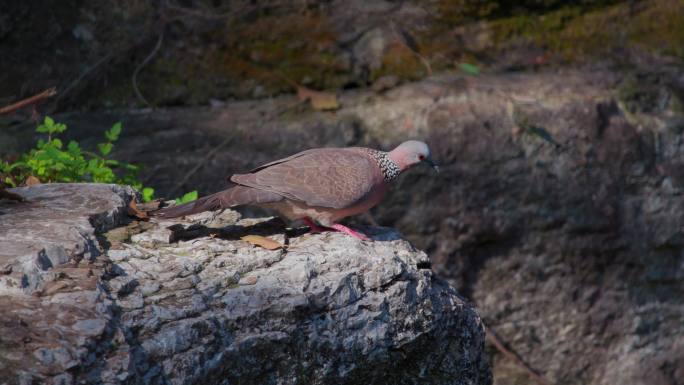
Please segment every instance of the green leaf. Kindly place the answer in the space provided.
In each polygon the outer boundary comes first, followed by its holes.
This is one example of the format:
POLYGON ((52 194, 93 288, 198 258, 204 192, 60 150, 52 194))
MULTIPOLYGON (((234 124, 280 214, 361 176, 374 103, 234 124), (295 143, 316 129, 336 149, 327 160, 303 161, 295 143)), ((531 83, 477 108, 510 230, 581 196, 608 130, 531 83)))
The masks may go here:
POLYGON ((53 119, 48 116, 46 116, 43 123, 36 128, 36 131, 40 133, 46 133, 51 134, 56 133, 60 133, 64 132, 68 127, 64 124, 60 123, 56 123, 53 119))
POLYGON ((122 130, 122 126, 121 122, 117 122, 112 126, 110 130, 106 131, 105 132, 105 136, 108 140, 112 142, 117 140, 122 130))
POLYGON ((58 149, 61 149, 63 145, 62 141, 59 139, 56 138, 51 140, 53 141, 51 142, 52 146, 53 146, 58 149))
POLYGON ((113 145, 112 143, 98 143, 97 145, 100 152, 103 156, 105 156, 109 154, 111 152, 113 145))
POLYGON ((143 202, 149 202, 153 200, 154 198, 154 189, 150 187, 146 187, 142 189, 142 196, 143 202))
POLYGON ((87 165, 88 169, 93 170, 97 169, 99 166, 99 159, 95 158, 89 160, 87 165))
POLYGON ((196 190, 184 194, 181 198, 178 198, 175 200, 176 204, 181 204, 193 201, 197 199, 198 198, 198 194, 196 190))
POLYGON ((41 133, 47 133, 49 132, 49 128, 45 124, 41 124, 36 128, 36 132, 41 133))
POLYGON ((80 148, 79 144, 75 141, 71 140, 68 144, 67 146, 67 150, 71 153, 75 155, 80 154, 80 148))
POLYGON ((4 183, 12 187, 16 187, 16 185, 12 178, 8 177, 5 177, 4 179, 4 183))
POLYGON ((476 76, 480 74, 480 71, 478 67, 472 64, 468 63, 460 63, 458 67, 461 71, 465 72, 466 74, 476 76))
POLYGON ((65 131, 67 127, 66 125, 61 123, 56 123, 52 128, 52 133, 61 133, 65 131))

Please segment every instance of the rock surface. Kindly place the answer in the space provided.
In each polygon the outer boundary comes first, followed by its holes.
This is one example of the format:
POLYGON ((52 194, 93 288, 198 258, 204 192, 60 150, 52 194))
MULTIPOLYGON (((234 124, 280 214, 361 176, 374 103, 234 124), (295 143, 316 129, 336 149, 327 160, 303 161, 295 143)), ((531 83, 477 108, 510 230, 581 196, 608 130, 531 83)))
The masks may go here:
POLYGON ((34 284, 5 290, 0 298, 0 384, 74 384, 78 383, 133 384, 388 384, 487 384, 492 381, 484 351, 484 330, 477 314, 445 282, 435 278, 425 253, 418 251, 391 229, 368 229, 375 242, 364 242, 339 234, 304 234, 300 230, 286 229, 276 220, 242 219, 236 212, 198 214, 184 222, 131 222, 120 227, 131 190, 107 185, 41 185, 15 190, 29 199, 30 204, 0 203, 2 231, 0 235, 4 259, 25 269, 8 273, 29 275, 38 265, 42 272, 34 284), (287 245, 286 249, 264 250, 239 239, 247 233, 266 235, 287 245), (73 235, 74 230, 90 245, 85 255, 73 235), (7 251, 15 239, 27 252, 7 251), (44 250, 61 248, 59 253, 48 252, 43 262, 35 262, 44 250))
POLYGON ((53 275, 52 268, 67 264, 71 260, 79 261, 83 259, 93 261, 102 253, 95 238, 95 232, 115 226, 126 218, 126 208, 134 191, 130 188, 111 185, 64 185, 40 185, 30 188, 20 188, 12 190, 26 199, 27 203, 0 203, 0 271, 2 275, 0 279, 0 295, 25 293, 30 294, 44 289, 53 275), (85 189, 89 194, 82 194, 85 189))
MULTIPOLYGON (((114 156, 148 165, 145 177, 163 195, 174 197, 197 187, 203 194, 225 188, 223 177, 310 147, 359 145, 388 148, 410 137, 426 139, 443 167, 438 179, 429 170, 417 169, 400 178, 396 189, 372 214, 380 224, 394 226, 432 257, 434 269, 475 302, 488 325, 532 366, 555 383, 681 385, 684 365, 684 284, 684 231, 684 173, 684 79, 679 71, 661 67, 661 73, 582 71, 467 77, 444 75, 390 89, 383 93, 350 91, 339 95, 343 108, 334 114, 287 108, 297 102, 294 96, 264 101, 236 102, 213 108, 100 113, 63 117, 75 137, 94 148, 103 130, 119 119, 124 122, 124 134, 114 156)), ((492 356, 496 384, 527 384, 531 379, 500 355, 492 356)), ((27 128, 0 131, 15 140, 31 132, 27 128)))

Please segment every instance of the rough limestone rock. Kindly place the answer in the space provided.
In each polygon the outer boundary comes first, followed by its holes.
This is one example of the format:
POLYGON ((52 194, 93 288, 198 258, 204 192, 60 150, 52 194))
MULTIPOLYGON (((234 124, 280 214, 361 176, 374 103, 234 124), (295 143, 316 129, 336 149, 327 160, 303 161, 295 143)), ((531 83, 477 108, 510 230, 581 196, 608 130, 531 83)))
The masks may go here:
POLYGON ((417 250, 391 229, 365 229, 375 240, 367 243, 338 233, 309 235, 298 229, 286 229, 280 221, 271 219, 243 219, 234 211, 198 214, 183 222, 128 222, 123 214, 132 195, 129 189, 108 185, 64 185, 54 184, 13 190, 30 199, 28 204, 0 202, 0 242, 5 269, 0 277, 0 384, 345 384, 488 384, 492 381, 484 351, 484 331, 478 315, 445 282, 435 278, 426 254, 417 250), (288 247, 267 251, 239 239, 246 234, 266 235, 288 247))
POLYGON ((55 275, 50 269, 67 264, 71 260, 93 260, 102 253, 95 238, 95 233, 112 227, 121 222, 126 216, 126 207, 133 193, 131 188, 112 185, 75 185, 39 185, 29 188, 20 188, 12 190, 26 199, 28 203, 12 203, 0 204, 0 291, 0 295, 25 293, 29 294, 46 288, 55 275))

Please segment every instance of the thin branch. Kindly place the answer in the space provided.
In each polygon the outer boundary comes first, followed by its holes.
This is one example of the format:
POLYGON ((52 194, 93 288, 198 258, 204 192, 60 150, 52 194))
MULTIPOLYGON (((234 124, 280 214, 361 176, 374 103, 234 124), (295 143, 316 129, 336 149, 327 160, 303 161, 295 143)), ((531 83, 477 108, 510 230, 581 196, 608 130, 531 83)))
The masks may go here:
POLYGON ((174 11, 191 16, 201 18, 213 20, 227 18, 235 15, 240 11, 229 11, 224 13, 212 14, 196 10, 195 9, 178 6, 168 3, 164 6, 168 9, 174 11))
POLYGON ((57 94, 57 91, 55 87, 52 87, 40 93, 7 106, 0 108, 0 115, 10 113, 20 109, 27 106, 35 104, 43 100, 53 96, 57 94))
POLYGON ((72 90, 89 74, 101 65, 110 60, 114 56, 114 52, 111 52, 101 58, 95 63, 89 67, 84 70, 78 77, 67 86, 55 100, 52 108, 72 90))
POLYGON ((522 369, 531 377, 537 382, 542 385, 553 385, 551 382, 539 374, 535 371, 528 365, 524 362, 520 356, 507 348, 505 346, 496 333, 489 327, 485 327, 487 340, 493 344, 503 355, 510 359, 518 366, 522 369))
POLYGON ((150 107, 153 107, 142 94, 139 89, 137 83, 137 77, 139 73, 152 59, 156 55, 160 48, 164 37, 165 25, 162 27, 160 35, 154 48, 135 70, 132 77, 132 84, 135 92, 139 100, 150 107))
POLYGON ((171 191, 172 195, 177 194, 189 179, 194 175, 196 175, 197 171, 202 167, 220 150, 228 144, 233 139, 233 135, 229 135, 220 143, 207 153, 203 159, 199 162, 191 169, 179 180, 175 186, 171 191))
POLYGON ((431 66, 429 62, 420 52, 418 44, 413 37, 406 31, 392 22, 391 25, 393 31, 397 37, 399 42, 412 52, 425 68, 428 76, 432 76, 432 70, 431 66))

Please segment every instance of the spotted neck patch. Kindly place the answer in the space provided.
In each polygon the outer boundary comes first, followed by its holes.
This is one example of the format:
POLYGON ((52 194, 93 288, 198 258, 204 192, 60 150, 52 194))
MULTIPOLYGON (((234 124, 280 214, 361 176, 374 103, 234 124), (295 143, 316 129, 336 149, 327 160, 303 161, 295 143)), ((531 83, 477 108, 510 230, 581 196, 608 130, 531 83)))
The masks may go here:
POLYGON ((369 154, 373 157, 383 174, 384 179, 386 182, 390 182, 400 175, 401 171, 398 165, 391 160, 388 153, 386 152, 374 150, 369 150, 369 154))

